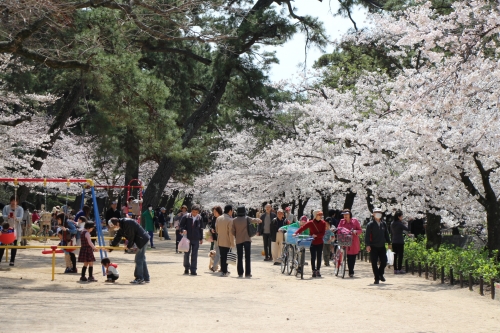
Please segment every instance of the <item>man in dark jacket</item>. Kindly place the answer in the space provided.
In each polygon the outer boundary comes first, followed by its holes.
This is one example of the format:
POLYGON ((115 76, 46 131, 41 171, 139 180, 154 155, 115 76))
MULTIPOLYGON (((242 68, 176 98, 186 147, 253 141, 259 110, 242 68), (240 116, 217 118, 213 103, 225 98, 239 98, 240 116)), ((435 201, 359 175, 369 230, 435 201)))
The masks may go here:
MULTIPOLYGON (((112 201, 111 205, 107 211, 106 210, 105 218, 107 224, 112 218, 121 218, 121 214, 119 210, 117 208, 117 201, 112 201)), ((115 236, 115 232, 114 229, 109 227, 108 230, 108 235, 109 237, 113 237, 115 236)))
POLYGON ((199 214, 200 210, 199 206, 194 205, 190 213, 183 216, 180 223, 180 229, 183 235, 186 235, 190 242, 190 248, 189 252, 184 253, 184 269, 185 267, 184 275, 188 275, 190 273, 194 276, 198 274, 196 273, 197 267, 197 261, 199 246, 203 241, 203 233, 202 220, 199 214), (191 256, 191 262, 189 261, 191 256))
POLYGON ((170 240, 170 238, 168 234, 168 221, 167 221, 169 217, 168 216, 166 213, 166 208, 162 206, 158 215, 158 219, 160 227, 162 230, 163 236, 165 240, 170 240))
POLYGON ((280 228, 291 223, 285 218, 283 209, 279 209, 277 212, 277 217, 272 220, 271 225, 271 234, 272 254, 274 261, 274 265, 281 265, 280 259, 282 260, 281 255, 282 257, 282 250, 284 239, 284 233, 279 231, 280 228))
POLYGON ((264 261, 272 261, 271 254, 271 222, 276 218, 275 214, 271 212, 272 207, 271 204, 267 204, 265 207, 266 212, 259 217, 262 222, 258 227, 258 235, 262 235, 263 238, 265 257, 264 261))
POLYGON ((129 283, 135 284, 150 283, 150 277, 147 266, 145 254, 147 246, 146 246, 149 241, 149 235, 135 220, 128 218, 112 218, 108 224, 112 228, 116 231, 116 234, 110 245, 116 247, 124 236, 128 241, 127 249, 132 249, 135 243, 138 249, 135 256, 135 269, 134 273, 135 279, 129 283))
POLYGON ((379 208, 374 208, 373 213, 373 217, 366 227, 365 239, 366 249, 370 254, 370 258, 374 275, 374 284, 379 284, 379 281, 385 282, 384 274, 384 270, 387 264, 387 259, 385 243, 391 244, 388 229, 386 223, 381 220, 382 216, 382 210, 379 208), (378 266, 378 262, 380 259, 380 266, 378 266))

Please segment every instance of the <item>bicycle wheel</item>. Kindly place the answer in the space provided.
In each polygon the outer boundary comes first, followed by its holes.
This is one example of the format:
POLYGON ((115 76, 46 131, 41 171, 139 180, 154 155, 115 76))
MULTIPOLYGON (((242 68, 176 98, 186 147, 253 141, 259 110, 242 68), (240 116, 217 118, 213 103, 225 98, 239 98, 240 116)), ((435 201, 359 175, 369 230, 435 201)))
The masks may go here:
POLYGON ((300 276, 302 280, 303 278, 304 273, 305 259, 305 248, 303 248, 299 251, 301 252, 300 265, 301 270, 300 271, 300 276))
POLYGON ((342 247, 342 255, 343 259, 341 265, 341 270, 342 278, 346 277, 345 276, 345 274, 347 263, 346 247, 342 247))
POLYGON ((288 252, 288 247, 286 244, 283 248, 282 253, 281 260, 282 258, 281 265, 281 273, 284 274, 287 266, 289 253, 288 252))
POLYGON ((343 259, 342 256, 342 250, 338 245, 335 253, 334 262, 335 267, 334 268, 335 276, 339 276, 338 275, 340 271, 340 266, 343 259))
POLYGON ((296 256, 294 248, 292 245, 288 245, 288 249, 287 266, 287 271, 288 275, 291 275, 294 268, 296 268, 297 263, 296 262, 296 256))

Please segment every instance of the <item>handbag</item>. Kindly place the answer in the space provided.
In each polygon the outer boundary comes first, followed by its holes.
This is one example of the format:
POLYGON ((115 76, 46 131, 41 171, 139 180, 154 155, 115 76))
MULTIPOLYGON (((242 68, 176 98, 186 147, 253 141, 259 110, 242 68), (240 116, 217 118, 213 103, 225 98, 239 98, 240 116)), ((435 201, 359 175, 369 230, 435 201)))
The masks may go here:
POLYGON ((236 253, 232 252, 232 250, 230 250, 227 255, 227 263, 232 265, 236 265, 237 261, 237 257, 236 253))
POLYGON ((250 218, 247 217, 247 229, 249 237, 254 237, 256 235, 257 231, 257 225, 255 224, 250 223, 250 218))
POLYGON ((181 252, 189 252, 190 250, 190 242, 188 238, 184 235, 180 241, 178 247, 178 251, 181 252))

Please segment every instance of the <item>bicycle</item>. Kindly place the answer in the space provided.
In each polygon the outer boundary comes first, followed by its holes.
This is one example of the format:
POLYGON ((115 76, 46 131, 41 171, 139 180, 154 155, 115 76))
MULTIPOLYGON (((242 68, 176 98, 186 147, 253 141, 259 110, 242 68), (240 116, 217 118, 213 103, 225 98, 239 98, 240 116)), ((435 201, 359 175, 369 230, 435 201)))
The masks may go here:
POLYGON ((352 231, 348 234, 337 234, 337 246, 334 259, 334 265, 335 276, 341 275, 344 279, 347 263, 347 247, 352 246, 352 231))
POLYGON ((297 253, 295 259, 297 263, 296 273, 295 276, 299 275, 300 273, 300 278, 303 279, 305 263, 305 254, 306 248, 309 248, 314 238, 309 236, 297 236, 297 243, 296 247, 294 251, 297 253))
POLYGON ((282 254, 279 260, 281 260, 281 273, 284 274, 287 268, 288 264, 289 250, 291 246, 285 242, 283 244, 282 250, 282 254))

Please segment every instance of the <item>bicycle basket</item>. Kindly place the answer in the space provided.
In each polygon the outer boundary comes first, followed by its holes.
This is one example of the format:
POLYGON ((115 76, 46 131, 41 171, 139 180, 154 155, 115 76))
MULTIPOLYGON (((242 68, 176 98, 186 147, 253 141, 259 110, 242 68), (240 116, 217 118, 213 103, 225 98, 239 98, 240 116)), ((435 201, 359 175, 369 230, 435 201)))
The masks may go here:
POLYGON ((351 246, 352 244, 352 235, 340 234, 338 234, 337 237, 337 241, 339 246, 351 246))
POLYGON ((307 238, 299 238, 297 241, 297 246, 302 247, 306 247, 304 248, 310 247, 314 238, 307 236, 307 238))

